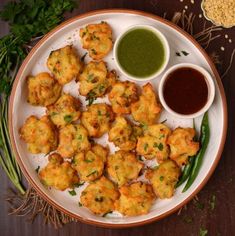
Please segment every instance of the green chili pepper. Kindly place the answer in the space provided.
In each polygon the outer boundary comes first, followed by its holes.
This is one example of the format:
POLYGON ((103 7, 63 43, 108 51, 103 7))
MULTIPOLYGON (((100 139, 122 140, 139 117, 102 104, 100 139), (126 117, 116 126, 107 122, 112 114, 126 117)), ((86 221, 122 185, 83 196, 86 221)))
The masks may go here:
POLYGON ((189 161, 187 165, 186 164, 183 170, 183 172, 180 178, 175 187, 176 187, 176 188, 180 186, 187 180, 190 175, 192 168, 194 164, 195 158, 195 156, 193 156, 189 158, 189 161))
POLYGON ((188 190, 193 183, 197 176, 201 167, 204 155, 208 145, 210 136, 210 131, 208 117, 208 113, 206 112, 203 117, 201 125, 200 142, 201 148, 195 157, 194 165, 193 165, 191 173, 187 182, 182 192, 184 192, 188 190))

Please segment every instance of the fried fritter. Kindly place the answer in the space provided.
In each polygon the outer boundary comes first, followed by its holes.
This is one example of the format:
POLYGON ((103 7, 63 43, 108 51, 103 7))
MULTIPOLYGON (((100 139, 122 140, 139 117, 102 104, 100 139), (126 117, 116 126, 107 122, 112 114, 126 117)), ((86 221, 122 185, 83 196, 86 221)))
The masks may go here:
POLYGON ((102 103, 98 103, 100 104, 94 104, 88 107, 87 111, 83 111, 81 118, 81 122, 88 132, 90 137, 100 138, 102 135, 110 130, 111 123, 114 119, 114 115, 112 110, 110 106, 106 104, 102 103))
POLYGON ((180 128, 180 127, 175 129, 169 137, 167 142, 170 146, 170 158, 173 160, 180 166, 184 165, 188 163, 188 157, 190 156, 194 156, 197 152, 199 149, 199 142, 192 141, 196 133, 194 129, 192 128, 180 128))
POLYGON ((75 170, 72 168, 70 163, 66 161, 63 161, 63 159, 59 154, 55 153, 53 153, 49 157, 48 156, 49 162, 39 173, 39 177, 43 184, 50 187, 54 187, 55 189, 63 191, 68 188, 73 188, 75 184, 79 183, 79 179, 75 170))
POLYGON ((169 128, 166 125, 162 124, 154 124, 156 125, 151 125, 146 127, 144 131, 144 136, 138 138, 137 146, 136 150, 138 154, 143 155, 146 159, 150 159, 157 158, 157 161, 160 163, 168 158, 169 152, 169 148, 167 145, 167 140, 171 132, 169 128))
POLYGON ((118 185, 119 186, 121 186, 137 178, 140 172, 144 165, 144 164, 139 162, 136 156, 133 152, 128 152, 122 151, 120 150, 109 156, 107 160, 107 171, 110 176, 118 185))
POLYGON ((89 141, 88 138, 88 133, 86 129, 81 125, 80 124, 72 125, 74 124, 69 124, 59 130, 59 145, 57 149, 58 153, 64 158, 71 158, 77 152, 85 151, 89 150, 91 146, 89 141))
POLYGON ((143 124, 151 125, 155 123, 160 114, 161 110, 161 106, 157 99, 156 95, 151 84, 147 82, 147 84, 143 86, 142 93, 143 94, 139 97, 139 101, 136 102, 131 104, 131 113, 135 121, 137 121, 143 124))
POLYGON ((150 181, 153 187, 153 189, 156 195, 161 199, 167 198, 171 198, 174 194, 175 186, 177 182, 181 172, 180 169, 174 161, 170 160, 167 160, 163 162, 154 170, 149 170, 146 174, 146 176, 150 181))
POLYGON ((47 107, 47 113, 54 124, 58 127, 62 127, 70 123, 79 119, 80 115, 81 114, 79 110, 80 106, 80 101, 74 97, 69 94, 63 94, 57 101, 56 103, 47 107))
POLYGON ((41 72, 43 73, 40 73, 35 76, 30 76, 27 78, 28 94, 28 102, 32 105, 47 106, 53 104, 60 96, 62 88, 58 83, 50 74, 46 72, 41 72))
POLYGON ((121 194, 119 199, 115 202, 115 209, 121 213, 126 216, 134 216, 146 214, 148 213, 155 199, 155 196, 153 191, 151 185, 141 182, 137 182, 127 186, 122 186, 119 190, 120 194, 121 194))
POLYGON ((128 151, 131 150, 135 149, 137 141, 137 137, 141 135, 142 135, 142 129, 139 127, 132 124, 123 117, 122 116, 118 116, 117 118, 116 116, 115 122, 112 126, 109 132, 109 141, 112 142, 118 147, 122 150, 128 151))
POLYGON ((135 83, 127 81, 123 81, 125 82, 118 82, 113 85, 111 90, 108 96, 112 106, 113 111, 118 114, 130 114, 131 112, 131 103, 136 102, 138 99, 137 87, 135 83))
POLYGON ((77 78, 81 71, 83 66, 75 50, 72 45, 68 45, 64 47, 53 51, 52 51, 49 56, 47 60, 47 66, 48 68, 58 81, 61 85, 68 83, 72 80, 77 78))
POLYGON ((82 96, 86 96, 87 98, 88 99, 100 97, 104 96, 112 84, 113 85, 116 81, 116 75, 115 71, 112 71, 108 72, 105 62, 101 61, 97 62, 92 61, 85 65, 84 69, 82 73, 78 78, 80 82, 80 84, 79 91, 82 96))
POLYGON ((97 60, 99 60, 105 57, 111 50, 113 45, 112 38, 112 31, 110 26, 105 22, 102 22, 98 24, 92 24, 88 25, 84 28, 80 28, 80 35, 82 44, 84 49, 88 49, 89 55, 92 59, 97 60))
POLYGON ((114 201, 119 197, 119 193, 118 192, 115 188, 114 184, 109 180, 103 176, 100 179, 96 180, 88 185, 85 190, 81 193, 80 201, 82 205, 86 207, 94 213, 97 214, 104 214, 114 210, 114 201))
POLYGON ((34 116, 29 116, 31 117, 28 117, 24 124, 20 129, 19 134, 20 132, 20 136, 28 145, 28 151, 33 154, 44 153, 46 154, 56 149, 57 145, 58 137, 56 130, 53 124, 48 117, 49 116, 42 116, 39 120, 38 118, 34 116))
POLYGON ((93 149, 83 152, 81 152, 77 153, 73 159, 72 164, 73 162, 72 167, 77 170, 81 180, 84 181, 93 181, 98 178, 103 174, 104 166, 104 164, 106 161, 109 150, 106 148, 98 144, 96 144, 96 145, 91 148, 93 149))

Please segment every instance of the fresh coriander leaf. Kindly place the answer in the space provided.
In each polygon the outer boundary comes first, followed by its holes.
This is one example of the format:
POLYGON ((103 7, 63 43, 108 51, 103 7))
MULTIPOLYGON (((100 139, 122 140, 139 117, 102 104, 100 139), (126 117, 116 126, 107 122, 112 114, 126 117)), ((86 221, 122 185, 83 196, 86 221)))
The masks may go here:
POLYGON ((85 182, 82 182, 74 184, 74 187, 77 188, 78 188, 84 185, 85 182))
POLYGON ((210 200, 209 199, 210 209, 213 210, 215 209, 216 201, 216 196, 214 195, 213 194, 210 200))
POLYGON ((71 196, 75 196, 76 194, 75 190, 72 190, 68 191, 71 196))
POLYGON ((208 230, 206 229, 200 228, 199 235, 200 236, 204 236, 208 235, 208 230))
POLYGON ((189 53, 185 51, 180 51, 182 52, 184 56, 188 56, 189 54, 189 53))
POLYGON ((88 177, 98 172, 95 170, 93 171, 86 176, 87 177, 88 177))
POLYGON ((147 151, 148 147, 148 143, 145 143, 144 146, 144 151, 147 151))
POLYGON ((34 170, 38 173, 40 169, 40 166, 39 166, 34 170))
POLYGON ((66 115, 64 116, 64 120, 66 123, 70 123, 73 119, 74 118, 70 115, 66 115))
POLYGON ((158 148, 161 152, 163 149, 163 144, 161 143, 159 143, 158 148))
POLYGON ((87 163, 90 163, 94 161, 94 160, 85 159, 83 160, 87 163))
POLYGON ((193 219, 191 217, 187 216, 185 217, 184 217, 183 221, 188 224, 192 223, 193 221, 193 219))
POLYGON ((176 52, 176 56, 180 56, 179 57, 182 55, 178 52, 176 52))
POLYGON ((161 122, 159 123, 163 124, 168 120, 166 119, 161 122))
POLYGON ((162 181, 164 180, 164 176, 160 176, 159 180, 162 181))
POLYGON ((198 201, 195 201, 194 204, 196 207, 197 208, 201 210, 203 210, 205 206, 204 205, 204 204, 198 201))

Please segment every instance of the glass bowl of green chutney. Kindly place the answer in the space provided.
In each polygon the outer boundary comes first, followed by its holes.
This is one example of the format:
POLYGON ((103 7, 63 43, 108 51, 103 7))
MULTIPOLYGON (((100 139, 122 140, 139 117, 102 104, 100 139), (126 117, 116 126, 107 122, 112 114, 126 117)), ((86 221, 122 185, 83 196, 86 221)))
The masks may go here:
POLYGON ((155 78, 162 73, 165 69, 168 63, 170 55, 170 51, 168 42, 166 38, 159 30, 152 26, 148 25, 134 25, 126 30, 116 39, 113 52, 115 61, 119 70, 127 77, 133 80, 141 81, 145 81, 150 80, 155 78))

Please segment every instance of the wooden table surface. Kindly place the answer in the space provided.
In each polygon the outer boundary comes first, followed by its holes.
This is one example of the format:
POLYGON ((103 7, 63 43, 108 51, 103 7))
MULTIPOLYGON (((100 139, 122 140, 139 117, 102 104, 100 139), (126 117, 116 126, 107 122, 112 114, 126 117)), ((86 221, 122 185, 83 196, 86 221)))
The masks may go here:
MULTIPOLYGON (((39 216, 33 224, 27 222, 25 218, 17 217, 8 215, 8 205, 4 199, 8 188, 11 186, 4 172, 0 169, 0 235, 5 236, 14 236, 19 235, 26 236, 31 235, 35 236, 42 235, 48 235, 52 236, 56 235, 97 236, 117 235, 121 236, 128 235, 145 235, 178 236, 199 235, 200 229, 208 229, 208 235, 215 236, 231 236, 235 235, 235 169, 235 123, 233 119, 235 112, 235 76, 235 61, 227 76, 222 79, 226 93, 228 105, 229 118, 227 139, 223 154, 217 168, 208 183, 198 195, 199 202, 191 202, 187 205, 187 209, 182 209, 180 216, 176 213, 160 221, 145 226, 127 229, 109 229, 99 228, 81 223, 72 223, 67 225, 62 228, 55 230, 52 226, 44 225, 42 220, 39 216), (212 211, 210 201, 213 196, 215 196, 215 207, 212 211)), ((170 19, 175 11, 182 11, 187 5, 187 13, 192 12, 196 14, 196 30, 202 29, 202 19, 198 17, 201 13, 200 4, 201 0, 194 0, 194 4, 189 0, 89 0, 81 0, 78 8, 72 13, 66 15, 66 18, 92 10, 108 8, 123 8, 141 10, 153 13, 160 16, 167 12, 166 18, 170 19)), ((221 75, 224 72, 228 65, 232 51, 235 46, 235 26, 234 28, 221 31, 221 37, 210 44, 206 51, 209 53, 215 52, 220 55, 221 64, 217 67, 221 75), (231 43, 226 39, 225 34, 234 41, 231 43), (220 50, 222 46, 226 49, 224 51, 220 50)), ((0 37, 8 32, 6 23, 0 21, 0 37)), ((0 0, 0 10, 4 4, 10 0, 0 0)))

